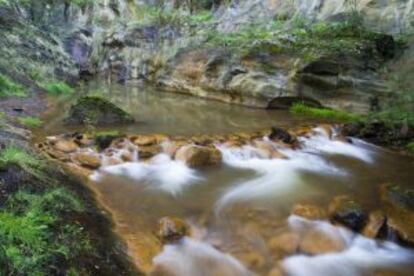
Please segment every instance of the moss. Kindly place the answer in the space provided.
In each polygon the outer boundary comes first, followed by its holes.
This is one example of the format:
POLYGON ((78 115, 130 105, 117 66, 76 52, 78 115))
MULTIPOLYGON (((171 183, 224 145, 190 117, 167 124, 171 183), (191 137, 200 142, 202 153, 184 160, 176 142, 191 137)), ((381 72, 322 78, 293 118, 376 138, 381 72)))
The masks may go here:
POLYGON ((24 126, 31 128, 38 128, 42 126, 43 125, 43 121, 35 117, 28 116, 26 117, 22 117, 18 118, 19 123, 23 125, 24 126))
POLYGON ((25 90, 22 86, 15 83, 9 78, 6 76, 2 74, 0 74, 0 98, 11 97, 11 96, 20 97, 26 97, 27 95, 26 91, 25 90))
POLYGON ((412 142, 411 142, 406 146, 409 152, 410 152, 414 154, 414 141, 412 142))
POLYGON ((357 122, 362 120, 362 117, 359 115, 346 112, 323 108, 318 108, 310 107, 301 103, 296 103, 291 106, 290 111, 295 114, 303 115, 311 118, 320 119, 325 119, 337 121, 350 122, 357 122))
POLYGON ((51 82, 44 84, 42 84, 41 87, 50 95, 56 96, 65 95, 69 95, 73 94, 74 90, 68 85, 64 82, 58 81, 53 81, 55 82, 51 82))

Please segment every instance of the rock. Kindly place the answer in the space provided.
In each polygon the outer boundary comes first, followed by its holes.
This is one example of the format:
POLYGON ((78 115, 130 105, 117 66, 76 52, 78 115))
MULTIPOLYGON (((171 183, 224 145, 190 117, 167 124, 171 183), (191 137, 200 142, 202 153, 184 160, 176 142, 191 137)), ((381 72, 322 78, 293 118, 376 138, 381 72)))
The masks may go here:
POLYGON ((139 158, 144 158, 144 159, 152 157, 157 154, 158 154, 162 151, 162 147, 160 145, 156 144, 148 146, 141 146, 138 148, 139 158))
POLYGON ((99 155, 91 153, 79 153, 74 156, 74 160, 84 167, 86 167, 92 169, 96 169, 100 167, 101 165, 101 161, 99 157, 99 155))
POLYGON ((182 161, 191 167, 197 167, 211 165, 215 165, 221 162, 222 156, 220 151, 214 147, 207 147, 192 145, 188 145, 182 147, 178 149, 175 155, 175 159, 182 161))
POLYGON ((384 214, 381 210, 376 210, 378 211, 371 212, 369 215, 368 220, 366 224, 361 233, 365 236, 369 238, 375 239, 379 234, 381 229, 385 224, 386 218, 384 214))
POLYGON ((78 149, 78 145, 75 142, 71 140, 57 140, 53 145, 53 146, 55 149, 65 153, 70 153, 75 151, 78 149))
POLYGON ((149 146, 154 144, 158 142, 157 141, 156 137, 152 136, 138 136, 134 137, 133 143, 138 146, 149 146))
POLYGON ((312 255, 316 255, 329 253, 341 251, 345 249, 345 242, 339 237, 341 236, 334 237, 320 231, 312 230, 305 234, 300 243, 299 248, 300 251, 306 254, 312 255))
POLYGON ((396 185, 385 184, 381 186, 381 199, 385 202, 386 206, 385 210, 387 219, 386 222, 389 231, 397 234, 398 239, 402 242, 410 245, 414 245, 414 190, 396 185))
POLYGON ((269 139, 274 140, 279 140, 285 143, 289 144, 294 142, 295 140, 293 136, 290 133, 283 129, 276 127, 272 127, 272 131, 269 136, 269 139))
POLYGON ((66 123, 73 124, 88 124, 97 125, 120 124, 131 123, 135 121, 128 113, 109 101, 103 98, 94 96, 84 96, 77 100, 77 102, 70 107, 69 115, 65 120, 66 123))
POLYGON ((117 131, 109 131, 105 132, 101 132, 96 134, 94 140, 99 150, 103 150, 109 147, 113 141, 121 136, 117 131))
POLYGON ((309 220, 320 220, 324 219, 328 216, 327 215, 326 211, 322 208, 318 206, 310 204, 296 204, 292 209, 292 214, 299 216, 300 216, 309 220))
POLYGON ((360 204, 353 200, 348 196, 336 196, 331 202, 329 206, 329 214, 332 220, 336 222, 340 223, 355 231, 359 232, 364 226, 366 222, 367 216, 365 211, 360 204))
POLYGON ((284 154, 280 153, 270 142, 263 141, 261 140, 257 140, 255 141, 254 142, 254 146, 260 150, 260 151, 263 155, 263 157, 271 159, 273 158, 277 159, 278 158, 287 158, 284 154))
POLYGON ((289 255, 292 255, 297 252, 297 251, 299 247, 300 238, 298 234, 291 232, 286 232, 278 235, 270 239, 269 243, 268 244, 270 251, 275 254, 278 258, 282 258, 289 255))
POLYGON ((172 243, 176 242, 185 236, 189 235, 190 233, 189 225, 184 221, 178 218, 172 217, 165 217, 159 220, 159 229, 158 233, 159 237, 163 243, 172 243))

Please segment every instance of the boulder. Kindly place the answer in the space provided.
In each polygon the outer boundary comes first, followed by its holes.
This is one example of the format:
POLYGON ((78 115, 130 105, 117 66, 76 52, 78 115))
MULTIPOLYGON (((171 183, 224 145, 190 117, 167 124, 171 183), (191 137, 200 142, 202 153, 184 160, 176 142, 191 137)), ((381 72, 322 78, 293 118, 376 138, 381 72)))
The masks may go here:
POLYGON ((153 145, 144 146, 140 146, 138 149, 139 155, 140 158, 144 158, 144 159, 153 157, 154 155, 158 154, 162 151, 162 147, 161 146, 157 144, 153 144, 153 145))
POLYGON ((334 198, 331 202, 329 206, 329 214, 332 220, 341 224, 355 231, 359 232, 364 226, 366 222, 367 216, 365 211, 360 204, 355 201, 348 196, 338 196, 334 198))
POLYGON ((135 122, 131 115, 114 104, 107 100, 101 97, 93 96, 84 96, 77 100, 77 102, 71 106, 68 117, 65 120, 66 123, 71 124, 87 124, 98 125, 119 124, 123 124, 135 122))
POLYGON ((292 210, 292 214, 303 217, 304 218, 310 220, 320 220, 324 219, 328 216, 327 215, 326 211, 322 208, 318 206, 310 204, 297 204, 293 206, 292 210))
POLYGON ((172 217, 165 217, 159 220, 159 228, 158 235, 162 242, 165 243, 173 243, 178 241, 185 236, 189 235, 190 233, 190 229, 188 224, 183 220, 178 218, 172 217))
POLYGON ((59 151, 66 153, 70 153, 76 151, 78 148, 78 146, 74 141, 70 140, 57 140, 53 145, 54 148, 59 151))
POLYGON ((182 147, 178 149, 175 155, 175 159, 182 161, 186 164, 191 167, 197 167, 211 165, 215 165, 221 162, 222 158, 221 152, 217 148, 213 147, 208 147, 193 145, 188 145, 182 147))

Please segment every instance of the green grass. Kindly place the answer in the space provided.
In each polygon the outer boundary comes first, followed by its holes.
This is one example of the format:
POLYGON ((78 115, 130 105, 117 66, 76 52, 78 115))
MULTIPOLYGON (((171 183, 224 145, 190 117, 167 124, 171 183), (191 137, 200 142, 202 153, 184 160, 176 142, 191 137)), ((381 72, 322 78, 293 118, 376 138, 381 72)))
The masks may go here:
POLYGON ((410 142, 407 146, 408 151, 414 154, 414 141, 410 142))
POLYGON ((17 165, 23 168, 39 167, 40 161, 40 160, 25 150, 19 147, 15 146, 12 145, 7 147, 0 152, 0 167, 10 165, 17 165))
POLYGON ((31 128, 38 128, 42 126, 43 125, 43 121, 35 117, 28 116, 26 117, 22 117, 18 118, 19 123, 23 125, 24 126, 31 128))
POLYGON ((213 14, 209 11, 200 11, 200 12, 188 16, 185 20, 187 22, 192 25, 197 25, 209 22, 210 21, 213 19, 213 14))
POLYGON ((56 96, 65 95, 70 95, 74 93, 74 90, 69 85, 64 82, 58 81, 53 81, 55 82, 51 82, 41 85, 41 87, 50 95, 56 96))
POLYGON ((13 97, 11 96, 20 97, 26 97, 27 95, 26 91, 25 90, 22 86, 15 83, 9 78, 6 76, 2 74, 0 74, 0 98, 13 97))
POLYGON ((322 108, 316 108, 307 106, 301 103, 296 103, 291 106, 290 111, 294 114, 302 115, 311 118, 320 119, 324 119, 336 121, 347 122, 352 122, 361 121, 362 117, 359 115, 343 111, 339 111, 330 109, 322 108))
POLYGON ((25 192, 18 192, 10 196, 4 207, 0 213, 0 245, 5 255, 5 260, 2 261, 6 263, 9 275, 48 275, 53 274, 53 265, 59 265, 60 260, 69 261, 78 255, 82 250, 91 250, 88 237, 83 233, 83 229, 79 226, 75 224, 67 224, 64 220, 64 215, 69 212, 80 212, 84 210, 82 204, 66 189, 60 188, 58 189, 49 190, 42 194, 33 194, 25 192))

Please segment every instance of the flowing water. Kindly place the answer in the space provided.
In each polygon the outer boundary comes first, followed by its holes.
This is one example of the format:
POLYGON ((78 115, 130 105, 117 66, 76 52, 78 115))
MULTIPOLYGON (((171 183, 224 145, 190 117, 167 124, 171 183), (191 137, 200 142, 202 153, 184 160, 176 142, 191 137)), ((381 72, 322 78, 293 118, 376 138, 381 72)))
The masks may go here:
MULTIPOLYGON (((396 271, 402 275, 409 275, 414 269, 414 252, 393 243, 374 241, 324 221, 310 221, 290 215, 291 207, 298 202, 313 203, 325 207, 335 195, 351 194, 366 207, 373 210, 380 208, 378 187, 382 184, 390 182, 409 187, 414 179, 414 160, 354 139, 352 144, 329 139, 322 129, 317 129, 311 138, 301 138, 302 150, 292 150, 273 143, 288 159, 266 159, 257 148, 246 146, 238 149, 217 145, 223 156, 223 165, 194 170, 164 154, 159 154, 149 162, 140 162, 137 155, 135 161, 102 168, 93 175, 89 184, 102 204, 112 213, 116 224, 116 230, 127 242, 131 255, 140 267, 148 271, 152 262, 160 275, 267 275, 281 269, 288 275, 371 275, 375 272, 396 271), (279 256, 272 251, 271 238, 287 231, 302 235, 310 231, 320 231, 328 235, 332 235, 343 242, 345 248, 340 252, 312 256, 295 254, 285 257, 279 256), (190 223, 193 237, 184 239, 179 243, 162 247, 156 236, 158 220, 165 216, 179 217, 190 223)), ((310 121, 289 114, 284 111, 270 111, 249 109, 177 94, 165 93, 143 86, 102 85, 98 83, 84 88, 91 93, 101 93, 133 114, 138 123, 117 128, 121 131, 133 134, 158 133, 174 135, 217 134, 260 130, 271 126, 294 127, 310 121)), ((56 100, 44 119, 48 122, 42 135, 49 135, 84 129, 70 128, 62 124, 61 110, 67 110, 69 104, 68 100, 56 100)))

